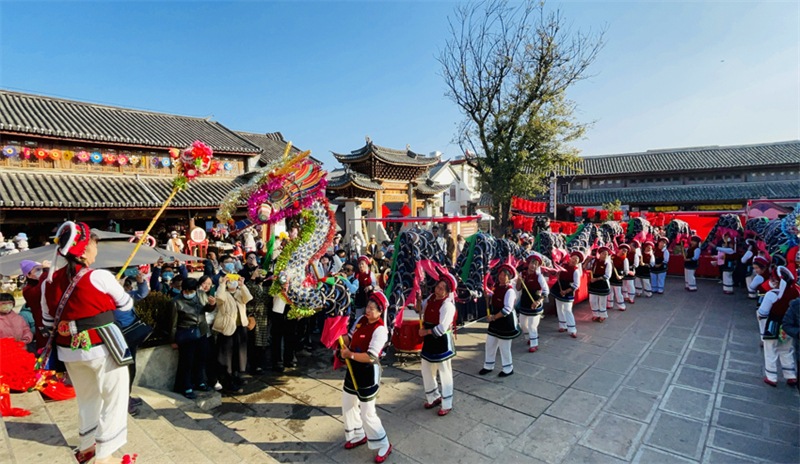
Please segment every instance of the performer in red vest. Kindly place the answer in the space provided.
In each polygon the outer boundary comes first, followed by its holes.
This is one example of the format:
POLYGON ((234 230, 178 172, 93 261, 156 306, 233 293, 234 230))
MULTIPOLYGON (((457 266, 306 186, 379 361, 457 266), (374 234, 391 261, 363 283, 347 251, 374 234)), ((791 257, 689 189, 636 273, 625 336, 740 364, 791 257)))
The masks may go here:
POLYGON ((628 266, 629 271, 623 276, 623 283, 622 287, 624 296, 630 304, 635 304, 635 298, 638 293, 637 292, 635 284, 635 271, 641 262, 641 247, 639 241, 634 239, 630 241, 630 248, 627 254, 628 266))
POLYGON ((346 347, 341 350, 341 357, 350 360, 353 376, 347 371, 343 387, 343 402, 342 407, 346 439, 344 448, 349 450, 367 443, 369 448, 378 451, 375 460, 376 464, 384 462, 393 449, 376 411, 375 402, 380 386, 381 369, 379 364, 381 353, 388 340, 388 331, 382 316, 388 305, 387 297, 377 289, 368 298, 364 315, 358 319, 349 334, 344 337, 346 347))
POLYGON ((454 302, 454 295, 457 285, 456 279, 450 273, 444 272, 439 275, 439 280, 434 288, 434 293, 426 299, 422 306, 417 299, 417 312, 423 312, 423 325, 418 332, 423 339, 423 345, 421 351, 421 369, 426 398, 423 408, 428 409, 441 405, 437 415, 443 416, 448 414, 452 409, 454 387, 451 360, 456 354, 455 344, 453 338, 453 327, 456 315, 456 310, 454 302), (440 395, 436 377, 437 371, 441 381, 441 393, 440 395))
POLYGON ((584 255, 580 250, 575 250, 570 253, 569 260, 564 269, 559 272, 557 281, 550 290, 555 298, 555 303, 559 326, 558 332, 566 332, 573 338, 577 338, 577 332, 575 320, 573 312, 573 307, 575 292, 580 286, 580 282, 582 274, 582 269, 581 265, 585 259, 584 255))
POLYGON ((369 296, 373 290, 378 289, 378 284, 377 279, 371 268, 371 259, 366 256, 360 256, 357 261, 357 271, 354 275, 358 282, 358 287, 356 291, 354 300, 355 316, 355 321, 364 315, 364 310, 367 304, 369 296))
POLYGON ((642 252, 639 260, 639 264, 635 269, 635 278, 636 296, 640 296, 643 295, 648 298, 652 297, 653 294, 651 284, 651 269, 655 264, 654 244, 650 241, 645 241, 642 247, 642 252))
POLYGON ((42 283, 43 325, 56 328, 55 339, 59 359, 64 362, 75 390, 79 411, 79 435, 81 440, 76 457, 79 462, 87 462, 95 455, 97 464, 113 462, 112 454, 126 443, 129 388, 129 376, 127 367, 119 365, 110 353, 110 349, 98 331, 117 327, 114 323, 114 310, 129 311, 133 306, 133 301, 110 271, 89 269, 97 257, 97 240, 85 223, 66 222, 57 231, 57 253, 66 259, 67 265, 54 272, 57 254, 53 260, 47 280, 42 283), (63 310, 57 315, 63 297, 63 310))
POLYGON ((630 270, 629 265, 629 261, 627 257, 630 250, 630 246, 626 244, 619 245, 616 255, 612 259, 612 267, 609 280, 614 302, 614 308, 622 311, 626 311, 626 302, 624 286, 624 276, 628 275, 630 270))
POLYGON ((687 291, 697 291, 695 272, 699 265, 699 261, 701 252, 700 247, 702 240, 699 236, 693 235, 690 240, 690 245, 684 249, 684 263, 685 285, 687 291))
POLYGON ((607 318, 607 299, 610 293, 610 286, 609 281, 612 271, 613 265, 609 257, 610 249, 604 246, 597 248, 595 257, 588 267, 592 270, 588 288, 590 303, 593 315, 592 320, 596 322, 604 322, 607 318))
POLYGON ((657 246, 653 253, 654 257, 654 262, 650 269, 651 279, 651 284, 653 292, 657 294, 663 294, 665 287, 665 279, 667 272, 670 253, 667 246, 670 241, 665 237, 659 237, 657 241, 657 246))
POLYGON ((795 281, 795 277, 786 267, 780 266, 772 274, 769 281, 771 289, 765 296, 757 312, 760 331, 762 336, 765 365, 765 375, 764 382, 772 386, 777 386, 778 377, 777 372, 777 361, 780 360, 782 373, 788 385, 793 386, 797 384, 797 376, 793 344, 791 338, 784 339, 780 327, 790 303, 800 296, 800 289, 795 281))
POLYGON ((479 375, 485 375, 493 370, 498 349, 500 350, 502 365, 502 370, 498 376, 502 377, 513 375, 513 366, 511 350, 511 344, 513 339, 519 336, 520 332, 515 310, 516 294, 512 286, 512 282, 517 276, 516 270, 510 264, 503 264, 498 267, 497 280, 490 304, 490 315, 486 317, 489 324, 486 342, 484 367, 479 371, 479 375))

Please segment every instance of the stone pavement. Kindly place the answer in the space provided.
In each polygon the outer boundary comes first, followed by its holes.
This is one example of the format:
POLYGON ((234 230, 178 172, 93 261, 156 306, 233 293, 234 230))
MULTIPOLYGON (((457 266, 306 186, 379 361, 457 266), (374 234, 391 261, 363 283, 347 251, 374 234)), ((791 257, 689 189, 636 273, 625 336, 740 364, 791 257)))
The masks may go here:
MULTIPOLYGON (((763 358, 759 345, 754 305, 739 289, 734 296, 724 295, 717 281, 700 281, 698 293, 684 292, 682 279, 669 277, 666 295, 640 299, 625 312, 613 311, 605 324, 593 323, 587 301, 576 306, 578 340, 557 332, 556 316, 547 316, 540 325, 540 351, 529 354, 522 336, 513 342, 515 375, 501 380, 495 373, 478 377, 484 354, 485 324, 479 322, 458 330, 458 356, 453 360, 456 393, 453 413, 443 418, 436 417, 436 410, 424 410, 421 378, 417 361, 386 366, 377 409, 395 449, 389 462, 537 463, 619 462, 666 463, 800 462, 800 394, 782 381, 776 389, 763 384, 763 358)), ((222 406, 214 410, 215 418, 281 462, 371 462, 373 452, 363 447, 345 452, 340 404, 343 371, 331 372, 328 355, 316 353, 300 359, 301 369, 282 376, 267 375, 251 381, 245 395, 224 398, 222 406)))
MULTIPOLYGON (((458 356, 453 361, 456 389, 453 412, 440 419, 435 410, 423 410, 423 386, 416 359, 405 364, 389 356, 378 401, 378 412, 395 448, 388 463, 622 463, 669 463, 800 462, 800 394, 781 381, 776 389, 765 385, 754 304, 738 290, 735 296, 725 296, 716 281, 700 281, 698 293, 684 292, 681 278, 669 278, 666 295, 640 299, 625 312, 613 311, 605 324, 591 322, 588 301, 577 305, 578 339, 559 333, 555 316, 547 316, 540 325, 540 351, 529 354, 522 336, 513 342, 515 375, 500 380, 495 373, 479 377, 484 352, 485 324, 475 323, 457 333, 458 356)), ((221 406, 205 412, 179 395, 143 389, 133 392, 145 400, 139 415, 129 420, 129 440, 122 453, 139 453, 137 464, 294 462, 331 463, 372 462, 374 452, 362 447, 349 451, 342 449, 341 386, 345 371, 331 371, 330 354, 322 350, 299 356, 300 367, 281 375, 270 374, 250 379, 244 395, 223 397, 221 406)), ((0 463, 69 462, 69 446, 78 444, 75 400, 44 403, 37 392, 12 395, 12 404, 32 410, 30 417, 0 419, 0 463)))

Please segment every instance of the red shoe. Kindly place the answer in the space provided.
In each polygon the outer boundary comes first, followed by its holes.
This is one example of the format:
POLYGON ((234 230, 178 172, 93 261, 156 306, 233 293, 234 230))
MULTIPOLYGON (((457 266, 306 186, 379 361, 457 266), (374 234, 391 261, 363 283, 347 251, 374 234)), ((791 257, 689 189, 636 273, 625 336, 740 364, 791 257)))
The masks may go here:
POLYGON ((605 318, 598 318, 598 322, 601 323, 602 323, 607 319, 605 318))
POLYGON ((765 383, 773 387, 777 387, 777 382, 774 382, 770 380, 766 377, 763 379, 764 383, 765 383))
POLYGON ((798 380, 796 379, 787 379, 786 383, 790 386, 795 386, 798 384, 798 380))
POLYGON ((571 332, 570 337, 575 338, 577 338, 577 333, 572 333, 571 332))
POLYGON ((560 333, 566 332, 568 330, 564 328, 559 328, 558 331, 560 333))
POLYGON ((635 304, 635 301, 633 300, 629 300, 628 303, 631 304, 635 304))
POLYGON ((381 454, 376 455, 376 456, 374 461, 379 464, 380 464, 386 461, 387 457, 391 454, 392 450, 392 445, 390 444, 388 449, 385 455, 379 455, 381 454))
POLYGON ((365 436, 360 440, 356 442, 347 441, 344 446, 345 449, 350 450, 367 443, 367 437, 365 436))
POLYGON ((619 308, 619 311, 626 311, 626 308, 619 308))
POLYGON ((439 398, 430 403, 426 402, 423 405, 425 409, 431 409, 435 407, 440 405, 442 401, 441 397, 439 398))
POLYGON ((439 410, 437 414, 441 417, 445 416, 451 412, 452 410, 452 408, 448 409, 445 409, 443 408, 439 410))
POLYGON ((533 353, 537 351, 538 349, 538 347, 530 347, 528 351, 531 353, 533 353))
POLYGON ((78 463, 82 464, 90 462, 95 457, 96 449, 94 445, 87 450, 82 452, 79 450, 75 450, 75 457, 78 463))

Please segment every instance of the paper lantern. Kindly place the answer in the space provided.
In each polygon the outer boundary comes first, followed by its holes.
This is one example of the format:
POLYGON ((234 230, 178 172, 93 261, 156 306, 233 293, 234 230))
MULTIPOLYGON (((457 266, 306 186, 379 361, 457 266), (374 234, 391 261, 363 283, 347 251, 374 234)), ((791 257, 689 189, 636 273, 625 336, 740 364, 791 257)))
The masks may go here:
POLYGON ((51 150, 49 153, 50 159, 55 161, 61 159, 62 155, 61 151, 59 150, 51 150))
POLYGON ((76 154, 76 158, 81 162, 87 162, 90 160, 90 156, 88 152, 84 150, 81 151, 80 151, 76 154))
POLYGON ((613 218, 615 221, 619 221, 622 219, 622 215, 623 215, 622 211, 614 211, 613 214, 613 218))
POLYGON ((17 156, 18 151, 16 147, 14 146, 8 145, 3 148, 3 155, 8 158, 9 158, 17 156))
POLYGON ((605 210, 601 210, 599 214, 600 214, 600 219, 601 221, 605 221, 608 219, 609 211, 605 210))
POLYGON ((581 217, 583 213, 583 208, 581 207, 576 206, 575 208, 574 206, 574 216, 577 217, 581 217))
POLYGON ((37 158, 41 160, 48 159, 49 155, 48 151, 44 149, 36 149, 34 153, 36 157, 37 158))
POLYGON ((636 218, 640 217, 640 213, 638 212, 630 212, 629 215, 630 218, 636 218))
POLYGON ((594 219, 597 212, 598 211, 594 208, 588 208, 587 211, 588 217, 591 221, 592 220, 594 219))
POLYGON ((400 213, 405 217, 410 215, 411 213, 411 209, 407 204, 403 204, 403 205, 400 210, 400 213))

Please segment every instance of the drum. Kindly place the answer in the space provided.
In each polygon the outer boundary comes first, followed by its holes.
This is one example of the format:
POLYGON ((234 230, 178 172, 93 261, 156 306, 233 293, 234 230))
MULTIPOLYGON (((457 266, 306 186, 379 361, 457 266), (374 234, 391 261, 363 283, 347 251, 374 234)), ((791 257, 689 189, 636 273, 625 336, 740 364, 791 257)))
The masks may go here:
POLYGON ((401 325, 395 328, 392 338, 392 343, 397 352, 406 353, 417 353, 421 352, 423 342, 423 338, 419 336, 420 323, 418 319, 416 320, 404 320, 401 325))

